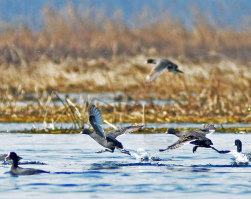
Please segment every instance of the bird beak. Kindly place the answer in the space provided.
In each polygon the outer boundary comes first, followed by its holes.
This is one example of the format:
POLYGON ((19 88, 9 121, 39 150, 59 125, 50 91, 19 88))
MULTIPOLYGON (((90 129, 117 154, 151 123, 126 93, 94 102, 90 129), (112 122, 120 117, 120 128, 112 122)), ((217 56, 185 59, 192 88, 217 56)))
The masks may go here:
MULTIPOLYGON (((6 161, 10 160, 9 155, 5 157, 5 161, 6 161)), ((19 160, 24 159, 22 157, 18 156, 18 158, 19 160)))
POLYGON ((175 72, 178 73, 182 73, 184 72, 178 69, 176 69, 175 72))
POLYGON ((6 156, 4 160, 7 161, 10 159, 9 156, 6 156))

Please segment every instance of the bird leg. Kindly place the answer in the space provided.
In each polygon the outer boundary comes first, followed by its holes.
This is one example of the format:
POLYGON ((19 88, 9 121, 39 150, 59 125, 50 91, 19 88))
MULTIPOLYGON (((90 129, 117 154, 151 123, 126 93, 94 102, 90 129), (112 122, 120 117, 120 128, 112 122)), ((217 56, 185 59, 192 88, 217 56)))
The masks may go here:
MULTIPOLYGON (((218 150, 215 148, 211 146, 206 147, 204 148, 210 148, 221 154, 225 154, 231 152, 228 150, 221 150, 223 151, 218 150)), ((193 149, 193 153, 196 152, 197 148, 201 146, 194 146, 193 149)))
POLYGON ((230 152, 232 151, 226 150, 224 150, 220 151, 213 147, 209 147, 211 148, 217 152, 223 154, 225 154, 230 152))
POLYGON ((193 152, 194 154, 199 146, 194 146, 193 148, 193 152))
POLYGON ((130 152, 124 149, 118 148, 121 152, 131 156, 130 152))
POLYGON ((164 149, 159 149, 159 152, 162 152, 168 150, 168 148, 164 149))
POLYGON ((115 151, 110 149, 104 149, 106 150, 102 150, 95 152, 98 153, 108 152, 112 153, 115 151))

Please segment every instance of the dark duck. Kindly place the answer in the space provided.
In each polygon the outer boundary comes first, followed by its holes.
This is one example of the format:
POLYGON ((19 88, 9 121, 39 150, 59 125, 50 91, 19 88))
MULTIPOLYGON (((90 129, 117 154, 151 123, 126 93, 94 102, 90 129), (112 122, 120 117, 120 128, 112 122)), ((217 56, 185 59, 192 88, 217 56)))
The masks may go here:
POLYGON ((31 168, 22 168, 18 166, 20 158, 21 160, 22 158, 18 156, 15 152, 10 152, 5 158, 6 162, 8 160, 12 160, 12 164, 11 169, 10 171, 12 175, 31 175, 43 173, 49 173, 49 172, 37 169, 31 168))
POLYGON ((215 129, 214 125, 211 124, 207 125, 209 124, 203 126, 205 127, 202 129, 193 130, 179 131, 175 129, 171 128, 165 133, 170 134, 176 135, 179 138, 178 141, 173 144, 169 146, 165 149, 161 149, 158 151, 162 152, 170 149, 174 149, 178 148, 187 143, 189 143, 195 145, 193 148, 193 153, 196 152, 197 148, 201 147, 206 148, 210 148, 218 152, 219 153, 228 153, 231 151, 220 151, 213 147, 213 143, 210 139, 206 137, 206 135, 214 132, 216 130, 215 129))
POLYGON ((96 106, 92 105, 89 109, 89 121, 94 130, 94 131, 84 128, 83 129, 81 133, 89 135, 92 138, 98 143, 102 146, 106 148, 105 150, 98 151, 98 153, 106 152, 110 152, 113 153, 115 149, 119 150, 123 153, 130 155, 130 152, 124 149, 122 143, 117 140, 116 138, 120 135, 127 133, 132 133, 130 132, 136 131, 142 128, 144 126, 142 125, 134 125, 122 128, 118 130, 108 131, 110 132, 104 132, 104 130, 102 126, 103 125, 101 112, 96 106))

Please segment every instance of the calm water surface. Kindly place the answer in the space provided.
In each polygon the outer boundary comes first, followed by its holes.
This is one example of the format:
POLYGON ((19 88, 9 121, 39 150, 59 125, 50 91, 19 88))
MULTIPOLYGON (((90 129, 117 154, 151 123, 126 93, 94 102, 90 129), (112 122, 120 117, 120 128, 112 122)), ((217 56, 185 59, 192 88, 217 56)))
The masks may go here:
MULTIPOLYGON (((37 161, 46 165, 37 164, 25 165, 20 165, 23 167, 31 167, 46 170, 52 172, 49 174, 43 174, 31 176, 24 176, 14 177, 9 174, 10 165, 0 163, 0 198, 96 198, 169 198, 173 197, 180 198, 220 198, 251 198, 251 166, 247 165, 240 166, 234 164, 234 160, 232 154, 219 154, 212 150, 208 149, 198 149, 197 153, 192 153, 192 145, 186 145, 178 149, 161 153, 157 152, 159 148, 163 148, 177 140, 175 136, 163 134, 152 134, 148 135, 138 134, 128 134, 118 138, 123 144, 126 149, 132 151, 133 157, 119 152, 98 154, 94 152, 103 148, 97 144, 88 136, 79 134, 67 135, 42 135, 0 133, 1 145, 0 154, 16 151, 23 158, 22 162, 33 161, 37 161)), ((243 150, 251 152, 251 134, 214 134, 209 136, 213 141, 216 148, 221 149, 235 149, 233 143, 236 138, 243 140, 243 150)))

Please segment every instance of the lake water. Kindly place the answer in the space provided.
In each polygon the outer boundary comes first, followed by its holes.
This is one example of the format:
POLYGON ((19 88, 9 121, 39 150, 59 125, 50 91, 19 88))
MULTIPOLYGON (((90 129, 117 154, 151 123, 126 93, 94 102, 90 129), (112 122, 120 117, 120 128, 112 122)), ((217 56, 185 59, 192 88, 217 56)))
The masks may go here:
MULTIPOLYGON (((11 166, 0 163, 0 198, 86 198, 194 198, 251 198, 251 166, 247 165, 238 165, 234 164, 234 157, 230 154, 219 154, 210 149, 203 149, 199 148, 195 154, 192 153, 192 145, 186 145, 175 150, 167 151, 162 153, 158 152, 158 148, 164 148, 177 140, 175 136, 163 134, 127 134, 119 137, 118 140, 122 142, 125 149, 130 150, 133 156, 129 156, 120 152, 97 154, 95 152, 103 148, 86 135, 76 134, 66 135, 24 134, 2 133, 0 135, 1 145, 0 154, 6 153, 14 151, 23 158, 22 162, 36 161, 47 165, 38 164, 20 165, 24 167, 37 168, 49 171, 52 173, 27 176, 12 177, 9 172, 11 166)), ((209 135, 209 138, 213 141, 216 148, 223 150, 231 150, 235 149, 233 143, 236 138, 241 139, 243 143, 243 151, 251 152, 251 134, 216 134, 209 135)))
MULTIPOLYGON (((67 96, 71 101, 72 101, 81 105, 88 101, 96 102, 100 104, 104 104, 115 105, 121 104, 132 105, 137 104, 144 105, 148 104, 159 105, 173 105, 178 101, 176 100, 169 99, 161 100, 156 99, 150 100, 142 100, 144 99, 137 100, 127 99, 126 95, 122 92, 106 92, 94 93, 82 92, 76 93, 72 92, 74 93, 57 93, 61 100, 62 99, 66 104, 65 100, 67 96)), ((24 100, 18 101, 13 101, 5 103, 4 103, 0 101, 0 106, 6 105, 13 106, 24 106, 31 105, 36 106, 40 103, 42 105, 57 106, 61 106, 63 105, 61 101, 54 95, 52 95, 54 98, 53 102, 47 103, 48 94, 44 92, 44 95, 40 96, 37 94, 31 93, 33 94, 27 94, 24 96, 24 100), (43 97, 44 101, 41 101, 41 97, 43 97)), ((186 101, 182 100, 178 100, 179 103, 186 103, 186 101)))
MULTIPOLYGON (((36 129, 40 130, 46 128, 70 129, 74 129, 74 124, 69 122, 69 123, 65 122, 57 123, 52 123, 34 122, 30 123, 22 122, 0 122, 0 133, 3 132, 24 131, 29 130, 36 129)), ((149 123, 145 124, 145 128, 153 128, 151 129, 158 128, 201 128, 203 127, 203 123, 192 123, 186 122, 184 123, 149 123)), ((217 128, 223 128, 221 127, 228 128, 247 128, 251 127, 251 123, 225 123, 223 124, 215 124, 216 129, 217 128)), ((112 125, 114 125, 118 128, 125 127, 131 125, 131 123, 116 123, 112 125)), ((105 128, 109 128, 111 127, 107 124, 103 124, 104 129, 105 128)), ((90 126, 89 124, 85 124, 86 129, 87 128, 91 127, 90 126)))

